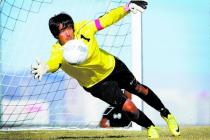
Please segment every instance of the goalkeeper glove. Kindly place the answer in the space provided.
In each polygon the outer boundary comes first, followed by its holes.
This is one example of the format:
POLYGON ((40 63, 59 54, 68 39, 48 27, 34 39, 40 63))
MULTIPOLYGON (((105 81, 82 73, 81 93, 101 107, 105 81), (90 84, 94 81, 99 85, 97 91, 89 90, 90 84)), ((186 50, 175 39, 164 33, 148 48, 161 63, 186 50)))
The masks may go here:
POLYGON ((140 12, 144 12, 144 11, 147 7, 148 3, 146 1, 142 0, 131 0, 128 5, 129 8, 131 12, 135 14, 139 11, 140 12))
POLYGON ((38 59, 36 59, 36 64, 32 65, 31 71, 35 78, 35 79, 39 79, 41 82, 42 77, 46 72, 47 74, 47 72, 49 69, 48 65, 46 63, 42 62, 38 59))

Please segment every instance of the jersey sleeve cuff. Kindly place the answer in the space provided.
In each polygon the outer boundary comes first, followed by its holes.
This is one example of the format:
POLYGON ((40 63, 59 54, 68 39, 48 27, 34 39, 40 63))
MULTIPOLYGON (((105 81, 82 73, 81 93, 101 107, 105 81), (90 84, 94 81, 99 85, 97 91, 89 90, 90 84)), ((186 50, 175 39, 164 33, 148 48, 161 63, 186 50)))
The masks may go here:
POLYGON ((98 31, 103 29, 103 27, 102 27, 100 22, 99 19, 96 19, 95 22, 96 27, 98 31))
POLYGON ((126 5, 124 7, 125 12, 129 12, 130 11, 129 4, 130 3, 126 3, 126 5))

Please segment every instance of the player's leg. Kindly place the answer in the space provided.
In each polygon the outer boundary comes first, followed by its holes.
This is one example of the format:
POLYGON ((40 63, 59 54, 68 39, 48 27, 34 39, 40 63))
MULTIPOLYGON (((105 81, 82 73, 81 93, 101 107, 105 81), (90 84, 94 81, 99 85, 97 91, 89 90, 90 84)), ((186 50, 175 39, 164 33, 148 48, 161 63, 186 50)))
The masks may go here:
POLYGON ((118 83, 120 87, 120 88, 125 89, 129 92, 134 94, 141 98, 142 99, 148 104, 157 110, 161 113, 161 115, 166 117, 170 112, 165 107, 161 101, 155 93, 149 88, 143 85, 138 82, 130 71, 124 63, 120 60, 116 58, 116 63, 114 71, 112 75, 112 78, 116 80, 118 83))
POLYGON ((170 131, 173 135, 177 136, 180 135, 179 128, 179 127, 175 119, 175 118, 163 104, 159 98, 151 89, 146 86, 139 83, 123 62, 118 59, 116 59, 116 66, 118 69, 119 70, 115 70, 116 75, 113 75, 114 79, 118 82, 120 87, 125 89, 131 93, 135 94, 136 95, 142 99, 148 104, 152 107, 159 111, 161 115, 167 123, 170 131))
POLYGON ((127 85, 127 90, 132 93, 136 95, 146 102, 148 105, 152 106, 152 107, 160 112, 161 116, 167 117, 170 113, 168 109, 165 107, 160 99, 151 89, 144 85, 139 83, 136 79, 133 79, 132 84, 131 83, 128 87, 127 85))
POLYGON ((132 121, 133 121, 141 126, 142 126, 147 129, 147 132, 148 138, 159 138, 159 135, 155 126, 149 118, 141 111, 140 111, 130 99, 127 99, 123 105, 122 110, 128 117, 132 119, 132 121))
POLYGON ((148 130, 148 137, 156 138, 159 137, 157 130, 156 130, 154 125, 150 119, 134 105, 134 103, 123 94, 121 89, 119 87, 117 82, 113 81, 104 81, 97 84, 90 88, 85 88, 85 90, 89 92, 94 96, 104 101, 112 106, 113 106, 123 110, 125 113, 131 120, 144 127, 148 130))
POLYGON ((181 135, 180 134, 179 126, 175 118, 163 104, 156 94, 149 88, 146 86, 141 84, 137 81, 135 79, 134 83, 135 86, 129 91, 131 91, 136 95, 143 99, 146 103, 153 107, 160 112, 162 118, 165 120, 172 135, 177 136, 181 135))

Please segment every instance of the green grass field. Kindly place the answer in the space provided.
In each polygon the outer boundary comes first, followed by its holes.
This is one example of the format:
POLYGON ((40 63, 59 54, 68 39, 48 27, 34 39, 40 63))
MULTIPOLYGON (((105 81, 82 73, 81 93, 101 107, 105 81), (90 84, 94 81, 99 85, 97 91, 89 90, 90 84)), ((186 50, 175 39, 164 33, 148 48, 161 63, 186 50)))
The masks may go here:
MULTIPOLYGON (((146 131, 145 130, 141 131, 125 130, 117 130, 111 129, 107 130, 102 129, 104 130, 38 130, 18 131, 0 131, 0 139, 7 140, 9 139, 14 140, 26 139, 29 140, 48 140, 46 139, 54 140, 52 139, 61 140, 138 140, 147 139, 146 131)), ((181 136, 177 137, 172 137, 166 128, 160 128, 159 132, 161 140, 169 140, 173 139, 178 140, 210 140, 210 126, 184 126, 186 127, 181 127, 181 136)))

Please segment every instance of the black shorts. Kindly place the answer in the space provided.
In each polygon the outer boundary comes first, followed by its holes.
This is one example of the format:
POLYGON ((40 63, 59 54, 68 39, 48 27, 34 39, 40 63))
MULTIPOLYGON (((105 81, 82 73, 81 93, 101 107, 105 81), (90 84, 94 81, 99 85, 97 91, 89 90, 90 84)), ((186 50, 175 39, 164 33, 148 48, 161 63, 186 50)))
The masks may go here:
POLYGON ((131 93, 135 90, 135 86, 139 83, 135 78, 134 76, 123 62, 117 58, 115 58, 115 67, 113 71, 110 75, 100 82, 93 86, 89 88, 86 88, 84 87, 85 90, 89 92, 94 96, 98 98, 115 107, 122 108, 123 105, 127 98, 123 93, 121 89, 124 89, 130 92, 131 93))

